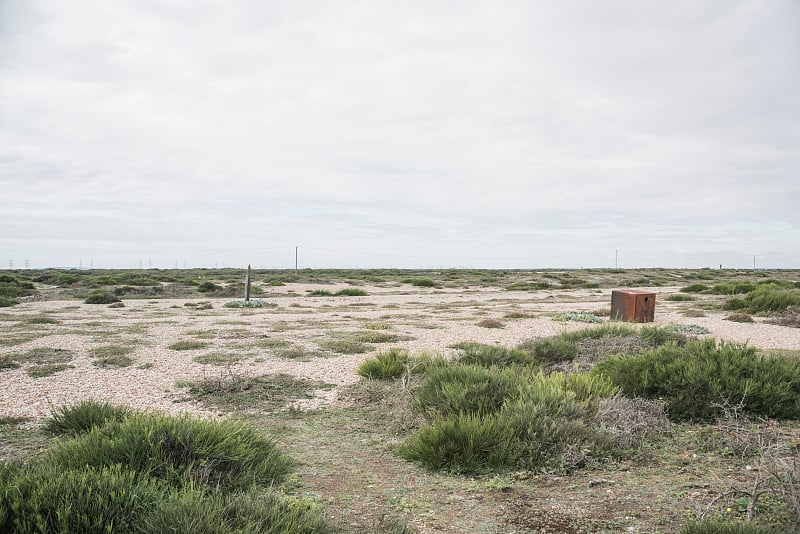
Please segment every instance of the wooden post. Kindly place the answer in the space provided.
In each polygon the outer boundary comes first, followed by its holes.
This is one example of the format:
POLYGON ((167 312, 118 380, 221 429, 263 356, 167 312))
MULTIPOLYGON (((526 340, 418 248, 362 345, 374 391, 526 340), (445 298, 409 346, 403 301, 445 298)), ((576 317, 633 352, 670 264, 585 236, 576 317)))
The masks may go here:
POLYGON ((251 268, 250 264, 248 264, 246 277, 245 292, 245 302, 249 302, 250 298, 251 273, 251 268))

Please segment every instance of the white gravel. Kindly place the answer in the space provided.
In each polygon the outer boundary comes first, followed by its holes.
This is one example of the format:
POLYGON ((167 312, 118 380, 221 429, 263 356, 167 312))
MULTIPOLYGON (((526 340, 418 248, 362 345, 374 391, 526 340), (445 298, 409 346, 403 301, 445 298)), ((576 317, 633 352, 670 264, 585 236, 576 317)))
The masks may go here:
MULTIPOLYGON (((196 300, 126 300, 124 309, 69 301, 25 302, 0 314, 0 335, 4 341, 28 335, 35 338, 20 344, 0 343, 0 354, 15 355, 40 347, 67 349, 73 352, 72 368, 44 378, 31 378, 26 372, 27 367, 0 371, 0 416, 44 417, 55 407, 89 398, 171 413, 187 412, 202 415, 219 415, 187 399, 186 391, 176 386, 176 380, 227 376, 233 374, 255 376, 281 372, 343 387, 359 379, 354 370, 370 353, 298 361, 276 357, 267 349, 258 349, 254 342, 268 337, 288 341, 308 349, 317 349, 317 342, 345 332, 362 331, 369 322, 386 323, 389 332, 410 338, 399 342, 375 346, 375 350, 399 345, 413 352, 449 353, 451 344, 467 340, 513 346, 529 338, 549 336, 589 325, 553 321, 548 314, 572 310, 590 311, 609 307, 611 290, 512 292, 489 288, 458 290, 412 289, 405 287, 363 287, 370 295, 363 297, 305 297, 306 289, 325 288, 334 291, 339 287, 292 284, 274 289, 264 299, 279 307, 249 310, 222 308, 227 299, 212 299, 213 310, 196 310, 183 305, 196 300), (127 343, 135 345, 133 366, 119 369, 95 368, 89 350, 100 345, 127 343), (210 348, 178 352, 167 348, 171 343, 197 338, 192 331, 214 331, 210 348), (230 367, 197 364, 194 356, 221 351, 248 356, 230 367), (493 329, 476 326, 482 318, 500 318, 505 328, 493 329), (53 317, 59 324, 29 324, 25 321, 40 316, 53 317), (511 310, 532 315, 528 319, 502 319, 511 310)), ((752 324, 725 321, 723 312, 707 312, 705 317, 685 317, 680 311, 697 306, 693 302, 671 303, 658 297, 655 324, 680 323, 706 327, 713 337, 767 349, 800 349, 800 329, 757 322, 752 324)), ((319 390, 314 400, 297 403, 301 407, 316 407, 338 403, 336 389, 319 390)), ((650 288, 660 295, 677 292, 677 288, 650 288)))

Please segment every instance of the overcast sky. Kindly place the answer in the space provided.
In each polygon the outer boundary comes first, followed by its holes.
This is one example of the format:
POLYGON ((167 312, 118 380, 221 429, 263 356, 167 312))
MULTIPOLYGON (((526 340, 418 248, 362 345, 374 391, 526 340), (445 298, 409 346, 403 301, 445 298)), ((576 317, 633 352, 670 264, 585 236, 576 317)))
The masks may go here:
POLYGON ((615 267, 752 267, 755 254, 758 267, 800 268, 800 3, 795 0, 535 1, 71 0, 0 0, 0 268, 59 266, 127 267, 224 266, 293 267, 298 246, 300 267, 615 267))

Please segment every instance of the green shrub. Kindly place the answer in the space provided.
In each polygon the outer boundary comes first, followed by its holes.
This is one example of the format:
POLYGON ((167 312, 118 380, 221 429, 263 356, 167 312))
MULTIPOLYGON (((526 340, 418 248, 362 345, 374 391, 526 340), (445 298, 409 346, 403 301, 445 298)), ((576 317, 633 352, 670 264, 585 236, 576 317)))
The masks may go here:
POLYGON ((0 308, 7 307, 11 307, 16 305, 19 304, 19 301, 12 299, 11 299, 4 297, 0 297, 0 308))
POLYGON ((708 290, 710 287, 705 284, 700 283, 696 283, 682 288, 679 290, 684 293, 699 293, 708 290))
POLYGON ((358 375, 368 378, 385 379, 396 378, 402 376, 405 372, 410 360, 408 352, 401 349, 391 349, 387 351, 382 352, 360 364, 357 370, 358 375))
POLYGON ((491 371, 480 367, 463 365, 449 365, 438 367, 432 367, 425 374, 424 379, 415 393, 415 406, 431 419, 437 416, 445 417, 460 413, 484 415, 498 411, 506 399, 518 396, 525 383, 524 378, 512 371, 491 371))
POLYGON ((309 297, 310 296, 332 296, 334 295, 331 291, 322 289, 324 290, 312 290, 308 292, 309 297))
POLYGON ((743 298, 735 297, 730 299, 729 299, 723 304, 722 309, 728 311, 746 310, 748 308, 748 304, 743 298))
POLYGON ((629 326, 620 324, 607 323, 596 327, 590 327, 570 332, 563 333, 559 337, 564 340, 575 342, 587 339, 597 339, 611 337, 624 337, 637 334, 637 330, 629 326))
POLYGON ((13 301, 14 298, 33 295, 35 292, 35 287, 30 281, 22 280, 14 276, 2 274, 4 275, 0 275, 0 299, 8 301, 13 301))
POLYGON ((131 412, 127 407, 91 400, 84 400, 70 406, 63 406, 52 411, 51 415, 44 423, 45 430, 51 434, 58 435, 68 434, 75 435, 87 432, 95 427, 101 427, 110 422, 122 422, 131 412))
POLYGON ((94 468, 64 468, 58 465, 45 463, 8 470, 5 476, 0 478, 0 513, 0 531, 25 533, 42 532, 77 532, 89 534, 106 534, 110 532, 135 532, 149 509, 153 509, 167 494, 167 490, 157 481, 146 478, 120 464, 94 468))
POLYGON ((515 365, 521 365, 526 366, 535 365, 535 360, 529 352, 517 349, 510 349, 497 345, 490 345, 473 342, 461 342, 451 347, 460 351, 457 361, 460 363, 470 365, 478 365, 486 368, 495 366, 500 367, 509 367, 515 365))
POLYGON ((733 282, 728 282, 720 284, 716 284, 711 287, 711 292, 715 294, 728 295, 744 294, 753 291, 757 285, 751 282, 739 281, 735 281, 733 282))
POLYGON ((187 417, 173 417, 150 414, 134 414, 119 422, 111 421, 102 427, 94 427, 70 441, 57 442, 46 456, 46 460, 67 469, 100 468, 121 464, 125 468, 147 476, 160 479, 175 487, 182 487, 188 484, 198 484, 230 491, 245 489, 254 485, 266 487, 283 482, 294 463, 276 448, 274 442, 261 437, 250 427, 238 422, 198 420, 187 417))
POLYGON ((218 291, 223 287, 210 281, 204 281, 199 283, 197 287, 197 291, 204 293, 218 291))
POLYGON ((366 296, 369 294, 365 290, 358 288, 343 288, 335 293, 334 296, 366 296))
POLYGON ((543 467, 570 468, 584 459, 586 454, 608 454, 612 444, 605 432, 592 426, 591 417, 593 400, 612 393, 616 389, 606 379, 580 378, 573 376, 537 374, 527 379, 509 371, 491 371, 463 366, 451 366, 429 372, 425 382, 415 391, 417 404, 433 416, 431 422, 400 447, 399 452, 404 458, 418 462, 430 469, 442 469, 465 473, 480 473, 490 470, 514 468, 535 470, 543 467), (507 380, 506 384, 498 383, 501 376, 507 380), (431 375, 437 379, 427 381, 431 375))
POLYGON ((685 302, 697 300, 695 298, 689 295, 681 294, 670 294, 665 297, 665 301, 678 302, 685 302))
POLYGON ((414 286, 421 287, 435 287, 436 283, 432 279, 425 277, 419 278, 409 278, 402 280, 403 283, 410 284, 414 286))
POLYGON ((640 337, 651 346, 656 347, 672 342, 681 345, 685 343, 686 337, 676 330, 663 327, 651 326, 645 326, 640 329, 639 334, 640 337))
POLYGON ((563 337, 550 338, 537 341, 530 346, 530 350, 536 361, 543 363, 550 364, 564 362, 573 360, 578 354, 577 344, 573 341, 565 339, 563 337))
POLYGON ((517 445, 513 437, 513 430, 507 422, 493 415, 480 416, 474 413, 457 413, 445 418, 439 416, 399 447, 398 452, 405 459, 416 462, 431 470, 445 470, 460 473, 479 473, 515 465, 517 457, 517 445))
POLYGON ((747 311, 752 314, 759 314, 779 312, 785 311, 789 306, 800 305, 800 294, 794 291, 780 289, 773 285, 760 285, 747 295, 744 299, 747 305, 747 311))
POLYGON ((93 292, 83 301, 88 304, 110 304, 122 301, 116 296, 112 293, 106 292, 93 292))
POLYGON ((574 395, 576 401, 591 405, 601 399, 611 397, 618 393, 620 388, 604 375, 571 372, 566 374, 557 372, 548 374, 539 373, 531 377, 531 387, 537 390, 549 390, 555 394, 570 392, 574 395))
POLYGON ((195 490, 189 491, 184 490, 170 499, 166 499, 157 504, 152 512, 146 515, 142 523, 141 530, 146 533, 181 532, 196 534, 240 534, 244 533, 285 534, 322 534, 335 532, 326 523, 319 508, 309 500, 286 497, 272 490, 265 494, 252 492, 235 495, 209 494, 195 490))
POLYGON ((719 404, 726 400, 737 403, 741 400, 748 414, 777 419, 796 419, 800 417, 800 360, 758 356, 756 349, 742 345, 722 343, 719 347, 712 339, 700 340, 688 340, 683 347, 671 343, 639 355, 626 357, 612 357, 598 363, 593 372, 607 375, 627 397, 662 398, 666 404, 666 411, 672 421, 712 421, 720 415, 719 404))

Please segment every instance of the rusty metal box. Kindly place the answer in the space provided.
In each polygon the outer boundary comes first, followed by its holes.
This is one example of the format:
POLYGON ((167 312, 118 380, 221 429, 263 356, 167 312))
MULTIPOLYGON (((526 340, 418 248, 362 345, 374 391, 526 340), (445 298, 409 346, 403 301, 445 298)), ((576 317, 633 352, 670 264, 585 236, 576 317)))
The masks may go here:
POLYGON ((654 322, 654 317, 656 295, 655 293, 638 290, 613 290, 611 298, 611 319, 632 322, 654 322))

